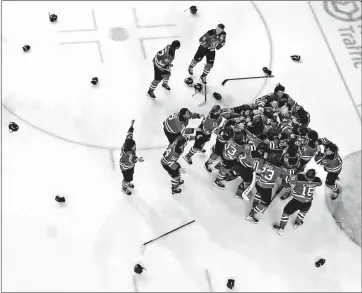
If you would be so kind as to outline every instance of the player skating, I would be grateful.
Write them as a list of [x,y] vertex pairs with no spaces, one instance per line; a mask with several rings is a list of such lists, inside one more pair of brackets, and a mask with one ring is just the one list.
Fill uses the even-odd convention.
[[201,115],[197,113],[191,113],[191,111],[186,108],[182,108],[178,113],[174,113],[169,116],[163,123],[164,128],[164,132],[169,142],[169,143],[173,143],[175,140],[179,135],[190,136],[194,132],[194,128],[187,128],[190,119],[199,119],[204,117],[204,115]]
[[196,53],[189,66],[188,71],[190,75],[193,75],[193,67],[198,63],[206,56],[206,64],[204,67],[203,72],[200,78],[203,83],[206,84],[206,77],[209,73],[214,64],[215,58],[215,49],[218,50],[222,48],[225,44],[226,40],[226,32],[224,31],[225,27],[223,24],[218,24],[217,29],[212,29],[206,32],[199,40],[199,47]]
[[260,165],[261,171],[260,175],[256,183],[256,190],[257,192],[254,199],[253,206],[249,214],[246,219],[247,220],[255,224],[257,224],[259,220],[255,216],[260,212],[264,212],[269,205],[271,201],[272,191],[277,179],[282,176],[282,177],[286,177],[288,174],[281,168],[282,164],[282,160],[280,154],[274,153],[269,154],[267,161],[261,167]]
[[178,193],[182,192],[179,186],[185,182],[181,178],[181,165],[177,162],[179,158],[183,152],[185,147],[187,143],[187,139],[181,135],[172,143],[171,143],[163,154],[161,161],[162,166],[167,172],[171,178],[171,188],[172,194]]
[[294,224],[294,229],[300,227],[303,223],[305,216],[311,208],[313,197],[316,187],[323,185],[320,178],[315,176],[316,174],[315,169],[309,169],[305,175],[301,174],[289,176],[286,179],[287,183],[289,183],[292,189],[291,194],[293,198],[288,203],[284,208],[280,223],[279,225],[273,225],[273,230],[282,236],[285,227],[289,220],[289,217],[297,211],[300,210]]
[[221,108],[218,104],[212,107],[212,108],[207,117],[203,119],[200,125],[197,129],[196,132],[194,145],[190,149],[188,153],[183,157],[188,164],[192,164],[192,156],[196,153],[201,152],[205,152],[204,147],[205,143],[209,141],[211,137],[212,132],[218,127],[222,121],[221,112]]
[[157,53],[153,59],[154,67],[154,79],[151,83],[147,95],[153,99],[157,98],[155,97],[154,91],[157,87],[159,83],[163,80],[162,87],[169,91],[171,89],[168,84],[169,79],[171,74],[171,68],[173,65],[172,63],[175,57],[176,50],[180,48],[180,43],[177,39],[170,44],[166,46],[163,50],[157,52]]

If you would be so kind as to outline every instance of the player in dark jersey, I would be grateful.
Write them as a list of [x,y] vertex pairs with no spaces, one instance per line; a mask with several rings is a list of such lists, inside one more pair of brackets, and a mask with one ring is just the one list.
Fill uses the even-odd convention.
[[212,170],[210,166],[211,165],[219,158],[221,157],[224,149],[224,147],[227,141],[232,138],[234,134],[233,127],[235,125],[235,121],[229,120],[229,123],[225,124],[225,125],[219,132],[216,139],[216,142],[212,149],[212,153],[207,161],[204,166],[208,173],[212,174]]
[[258,212],[264,212],[271,202],[272,190],[276,182],[279,177],[284,177],[288,175],[281,167],[282,165],[282,160],[280,154],[272,153],[268,155],[267,163],[266,161],[261,167],[260,165],[261,170],[260,175],[256,182],[256,190],[257,192],[254,199],[253,206],[246,220],[247,220],[255,224],[257,224],[259,220],[255,217]]
[[332,190],[333,194],[331,198],[333,200],[337,199],[341,194],[341,188],[336,184],[336,180],[337,180],[342,169],[342,160],[337,152],[339,151],[338,146],[331,142],[325,138],[321,138],[316,142],[320,145],[324,145],[325,150],[324,154],[318,152],[315,157],[315,161],[319,164],[323,165],[324,169],[327,173],[326,181],[325,183],[328,188]]
[[233,171],[242,178],[243,181],[239,184],[238,189],[237,187],[236,197],[242,199],[242,195],[245,190],[251,185],[253,177],[253,172],[259,169],[259,163],[262,158],[266,158],[267,154],[267,146],[265,143],[261,143],[256,147],[251,144],[245,146],[245,152],[238,157],[238,163],[234,166]]
[[153,59],[154,67],[154,79],[151,83],[147,95],[153,99],[157,98],[155,97],[154,91],[162,79],[163,81],[162,86],[167,90],[172,89],[168,86],[168,82],[171,74],[171,67],[173,66],[172,62],[175,57],[175,51],[180,48],[180,43],[177,39],[171,43],[171,45],[167,45],[164,49],[158,52]]
[[315,155],[317,152],[317,146],[318,134],[317,132],[313,130],[309,130],[306,135],[307,139],[303,144],[302,142],[300,146],[298,152],[301,158],[301,171],[303,171],[305,166],[306,166]]
[[289,176],[286,179],[288,183],[292,186],[292,195],[293,199],[288,202],[283,211],[282,217],[279,225],[273,225],[273,230],[277,232],[281,236],[288,221],[290,216],[294,213],[299,210],[297,218],[294,224],[294,229],[300,227],[303,223],[304,218],[307,213],[310,209],[312,204],[313,197],[316,187],[321,186],[322,184],[321,179],[315,176],[316,174],[315,169],[309,169],[305,175],[301,174]]
[[193,67],[198,63],[206,56],[207,61],[204,67],[203,73],[200,77],[201,81],[206,85],[206,77],[210,71],[214,64],[215,56],[215,49],[218,50],[222,48],[225,44],[226,40],[226,32],[224,31],[225,27],[223,24],[218,24],[217,29],[212,29],[206,32],[199,40],[200,45],[196,53],[189,66],[188,71],[190,75],[193,75]]
[[181,166],[177,161],[183,152],[185,147],[187,143],[187,139],[183,136],[179,136],[173,143],[169,145],[165,152],[163,154],[161,161],[163,168],[167,171],[171,178],[171,186],[172,194],[178,193],[182,192],[179,186],[185,182],[181,178]]
[[136,155],[136,144],[133,138],[133,133],[134,129],[133,127],[135,120],[132,120],[131,126],[128,131],[125,141],[121,149],[121,155],[119,163],[123,176],[122,186],[122,190],[126,195],[131,195],[132,193],[129,188],[133,189],[134,185],[132,184],[135,164],[138,162],[143,162],[143,158],[141,157],[138,158]]
[[163,123],[164,128],[164,132],[169,142],[170,143],[174,142],[176,138],[180,135],[189,136],[194,132],[194,128],[187,128],[190,119],[198,119],[204,117],[204,116],[197,113],[191,113],[191,111],[186,108],[182,108],[179,112],[180,113],[174,113],[169,116]]
[[233,168],[237,161],[238,156],[245,151],[246,141],[246,137],[245,132],[239,131],[240,132],[235,132],[234,137],[226,142],[223,151],[221,158],[222,158],[222,166],[219,172],[218,176],[214,182],[214,185],[222,189],[226,188],[223,182],[230,170]]
[[[283,155],[283,169],[290,175],[297,174],[297,173],[300,168],[300,158],[298,152],[298,147],[295,145],[290,145],[285,151]],[[276,192],[277,196],[280,192],[280,191],[284,191],[284,193],[281,197],[282,200],[284,200],[290,196],[291,188],[289,184],[284,180],[283,179],[282,183]]]
[[222,121],[222,117],[220,116],[221,112],[221,107],[218,105],[214,105],[206,118],[203,119],[200,125],[197,129],[196,132],[194,145],[190,149],[188,153],[183,157],[188,164],[192,164],[192,157],[195,153],[200,152],[206,152],[203,148],[206,142],[210,140],[212,132],[218,127]]

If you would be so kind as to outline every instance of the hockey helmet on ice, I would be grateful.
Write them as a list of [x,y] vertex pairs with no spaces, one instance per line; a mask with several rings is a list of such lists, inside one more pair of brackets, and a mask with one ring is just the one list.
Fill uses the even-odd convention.
[[193,79],[190,77],[189,77],[184,80],[185,84],[186,84],[190,87],[192,87],[193,83]]

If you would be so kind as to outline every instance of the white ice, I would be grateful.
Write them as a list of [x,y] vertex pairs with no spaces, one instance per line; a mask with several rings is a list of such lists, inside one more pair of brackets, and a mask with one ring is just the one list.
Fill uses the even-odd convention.
[[[236,280],[236,291],[361,291],[361,249],[346,236],[335,223],[326,206],[324,188],[319,189],[303,227],[293,232],[290,221],[282,238],[272,231],[271,225],[279,221],[285,203],[276,198],[257,226],[244,220],[251,204],[233,199],[237,182],[230,183],[224,192],[211,185],[216,175],[209,176],[202,166],[209,154],[214,138],[207,144],[207,154],[193,156],[194,164],[190,167],[181,159],[180,163],[187,171],[183,193],[173,198],[170,192],[170,179],[159,163],[167,144],[161,122],[170,114],[184,107],[205,115],[216,102],[211,95],[215,90],[225,98],[218,104],[228,107],[251,102],[263,85],[263,80],[238,81],[220,85],[224,78],[260,75],[262,66],[269,66],[270,54],[267,32],[259,15],[250,2],[43,2],[3,2],[3,77],[2,102],[16,117],[3,108],[2,181],[2,291],[210,291],[205,272],[209,272],[213,291],[225,292],[228,277]],[[270,93],[278,81],[284,84],[287,92],[311,113],[311,128],[338,144],[343,156],[361,149],[361,124],[333,62],[307,2],[256,2],[269,28],[273,45],[272,68],[275,78],[268,80],[261,94]],[[200,93],[191,98],[192,92],[182,81],[187,75],[187,67],[197,48],[199,35],[221,22],[226,25],[227,45],[217,53],[215,65],[209,76],[208,100],[206,105],[198,107],[204,98]],[[178,36],[182,46],[177,53],[170,81],[172,92],[166,93],[160,86],[156,91],[157,99],[153,102],[145,94],[153,77],[152,56],[175,38],[145,41],[146,60],[143,56],[138,37]],[[136,119],[135,134],[139,154],[145,158],[145,162],[137,164],[135,174],[135,193],[130,197],[124,196],[120,188],[122,178],[117,163],[120,148],[132,118]],[[194,224],[146,247],[145,256],[139,256],[140,244],[193,219],[197,220]],[[125,42],[114,42],[107,36],[111,27],[124,27],[130,34]],[[59,42],[85,41],[100,40],[104,60],[102,64],[96,45],[59,45]],[[92,9],[97,19],[98,31],[61,33],[58,30],[92,28]],[[141,26],[175,23],[175,27],[137,28],[132,14],[134,6]],[[148,271],[136,277],[137,289],[133,281],[133,267],[140,260]],[[7,128],[9,120],[18,123],[21,130],[10,134]],[[196,17],[182,11],[195,4],[200,11]],[[59,22],[52,24],[48,21],[48,12],[58,14]],[[53,200],[56,194],[65,196],[67,202],[62,206]],[[326,265],[317,269],[313,263],[321,257],[326,258]],[[298,64],[291,61],[291,54],[301,54],[303,61]],[[20,117],[54,135],[43,133],[22,121]],[[96,88],[91,87],[90,80],[95,75],[101,81]],[[87,147],[59,139],[54,136],[99,147]],[[27,43],[32,46],[31,52],[24,54],[20,48]],[[203,65],[199,63],[194,72],[200,75]],[[326,173],[317,165],[319,175],[324,179]]]

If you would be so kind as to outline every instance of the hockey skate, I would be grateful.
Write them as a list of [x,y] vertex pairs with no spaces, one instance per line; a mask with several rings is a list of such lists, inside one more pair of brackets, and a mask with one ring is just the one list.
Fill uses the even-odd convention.
[[190,157],[187,155],[186,155],[183,157],[186,162],[191,165],[193,164],[191,157]]
[[273,225],[272,229],[279,235],[282,236],[282,235],[284,231],[285,230],[278,225]]
[[192,67],[188,67],[188,73],[191,75],[193,75],[193,68]]
[[155,98],[156,100],[156,97],[154,93],[154,92],[149,90],[147,93],[148,96],[154,100]]
[[299,228],[299,227],[303,225],[304,222],[302,221],[296,221],[293,226],[294,231],[295,230]]
[[172,89],[167,85],[169,84],[164,84],[163,82],[162,87],[169,91]]
[[134,189],[134,184],[133,183],[129,183],[128,186],[129,188]]
[[250,213],[246,218],[246,220],[254,224],[257,224],[259,220],[256,218],[254,213]]
[[132,193],[128,188],[122,188],[122,192],[125,193],[125,194],[130,196]]
[[180,188],[176,187],[177,188],[172,188],[172,194],[176,194],[181,193],[182,190]]
[[212,169],[210,168],[208,163],[206,162],[204,165],[205,168],[208,173],[211,174],[212,173]]
[[331,200],[335,200],[340,196],[342,192],[340,190],[337,192],[333,192],[333,194],[331,198]]
[[207,84],[206,77],[206,75],[202,74],[200,77],[200,81],[204,84]]
[[214,182],[214,186],[215,186],[223,190],[225,187],[225,186],[220,180],[216,179]]

